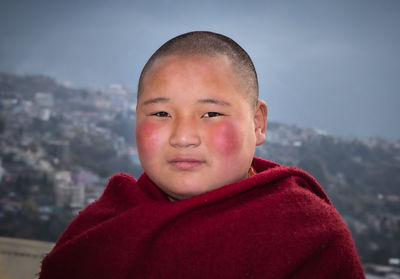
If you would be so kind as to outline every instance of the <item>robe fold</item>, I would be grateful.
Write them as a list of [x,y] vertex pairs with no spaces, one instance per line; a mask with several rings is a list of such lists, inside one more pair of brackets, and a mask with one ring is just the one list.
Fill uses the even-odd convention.
[[53,249],[43,260],[40,279],[87,278],[192,278],[350,278],[354,279],[365,278],[350,232],[318,182],[304,171],[291,167],[284,166],[255,157],[252,166],[257,174],[242,181],[184,200],[173,202],[143,173],[138,180],[126,174],[119,173],[111,177],[102,196],[78,214],[59,239]]

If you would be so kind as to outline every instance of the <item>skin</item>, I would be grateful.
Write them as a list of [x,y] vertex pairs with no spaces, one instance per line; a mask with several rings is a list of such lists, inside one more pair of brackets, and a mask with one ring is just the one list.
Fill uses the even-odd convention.
[[262,144],[265,140],[267,109],[266,104],[260,99],[255,107],[251,105],[245,88],[240,81],[228,58],[224,56],[214,57],[198,55],[194,56],[169,56],[158,59],[143,79],[143,88],[138,101],[136,121],[136,140],[139,156],[143,169],[152,181],[171,198],[178,200],[189,198],[247,178],[256,146]]

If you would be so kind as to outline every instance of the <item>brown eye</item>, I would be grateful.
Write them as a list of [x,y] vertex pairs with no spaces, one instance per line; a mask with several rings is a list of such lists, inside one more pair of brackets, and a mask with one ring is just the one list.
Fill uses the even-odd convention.
[[172,116],[168,113],[163,111],[159,112],[158,112],[151,114],[152,116],[163,117],[168,117]]
[[205,113],[202,117],[203,118],[207,118],[220,116],[224,115],[222,113],[214,112],[209,112]]

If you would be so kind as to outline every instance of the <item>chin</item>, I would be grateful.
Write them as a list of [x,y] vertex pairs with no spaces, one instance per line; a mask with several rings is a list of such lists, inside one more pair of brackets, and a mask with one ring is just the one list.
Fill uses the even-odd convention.
[[197,188],[197,189],[192,187],[192,189],[187,189],[190,187],[186,188],[184,189],[186,190],[181,190],[177,189],[171,194],[169,195],[173,197],[173,198],[181,200],[186,199],[203,194],[204,193],[214,190],[215,189],[201,189]]

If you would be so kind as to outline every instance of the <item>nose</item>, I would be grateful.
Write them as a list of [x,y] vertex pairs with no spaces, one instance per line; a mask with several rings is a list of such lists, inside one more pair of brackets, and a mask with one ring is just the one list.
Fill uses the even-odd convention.
[[170,145],[176,148],[182,148],[195,147],[199,145],[201,141],[198,132],[198,128],[195,122],[187,118],[180,118],[174,120],[172,131],[170,138]]

